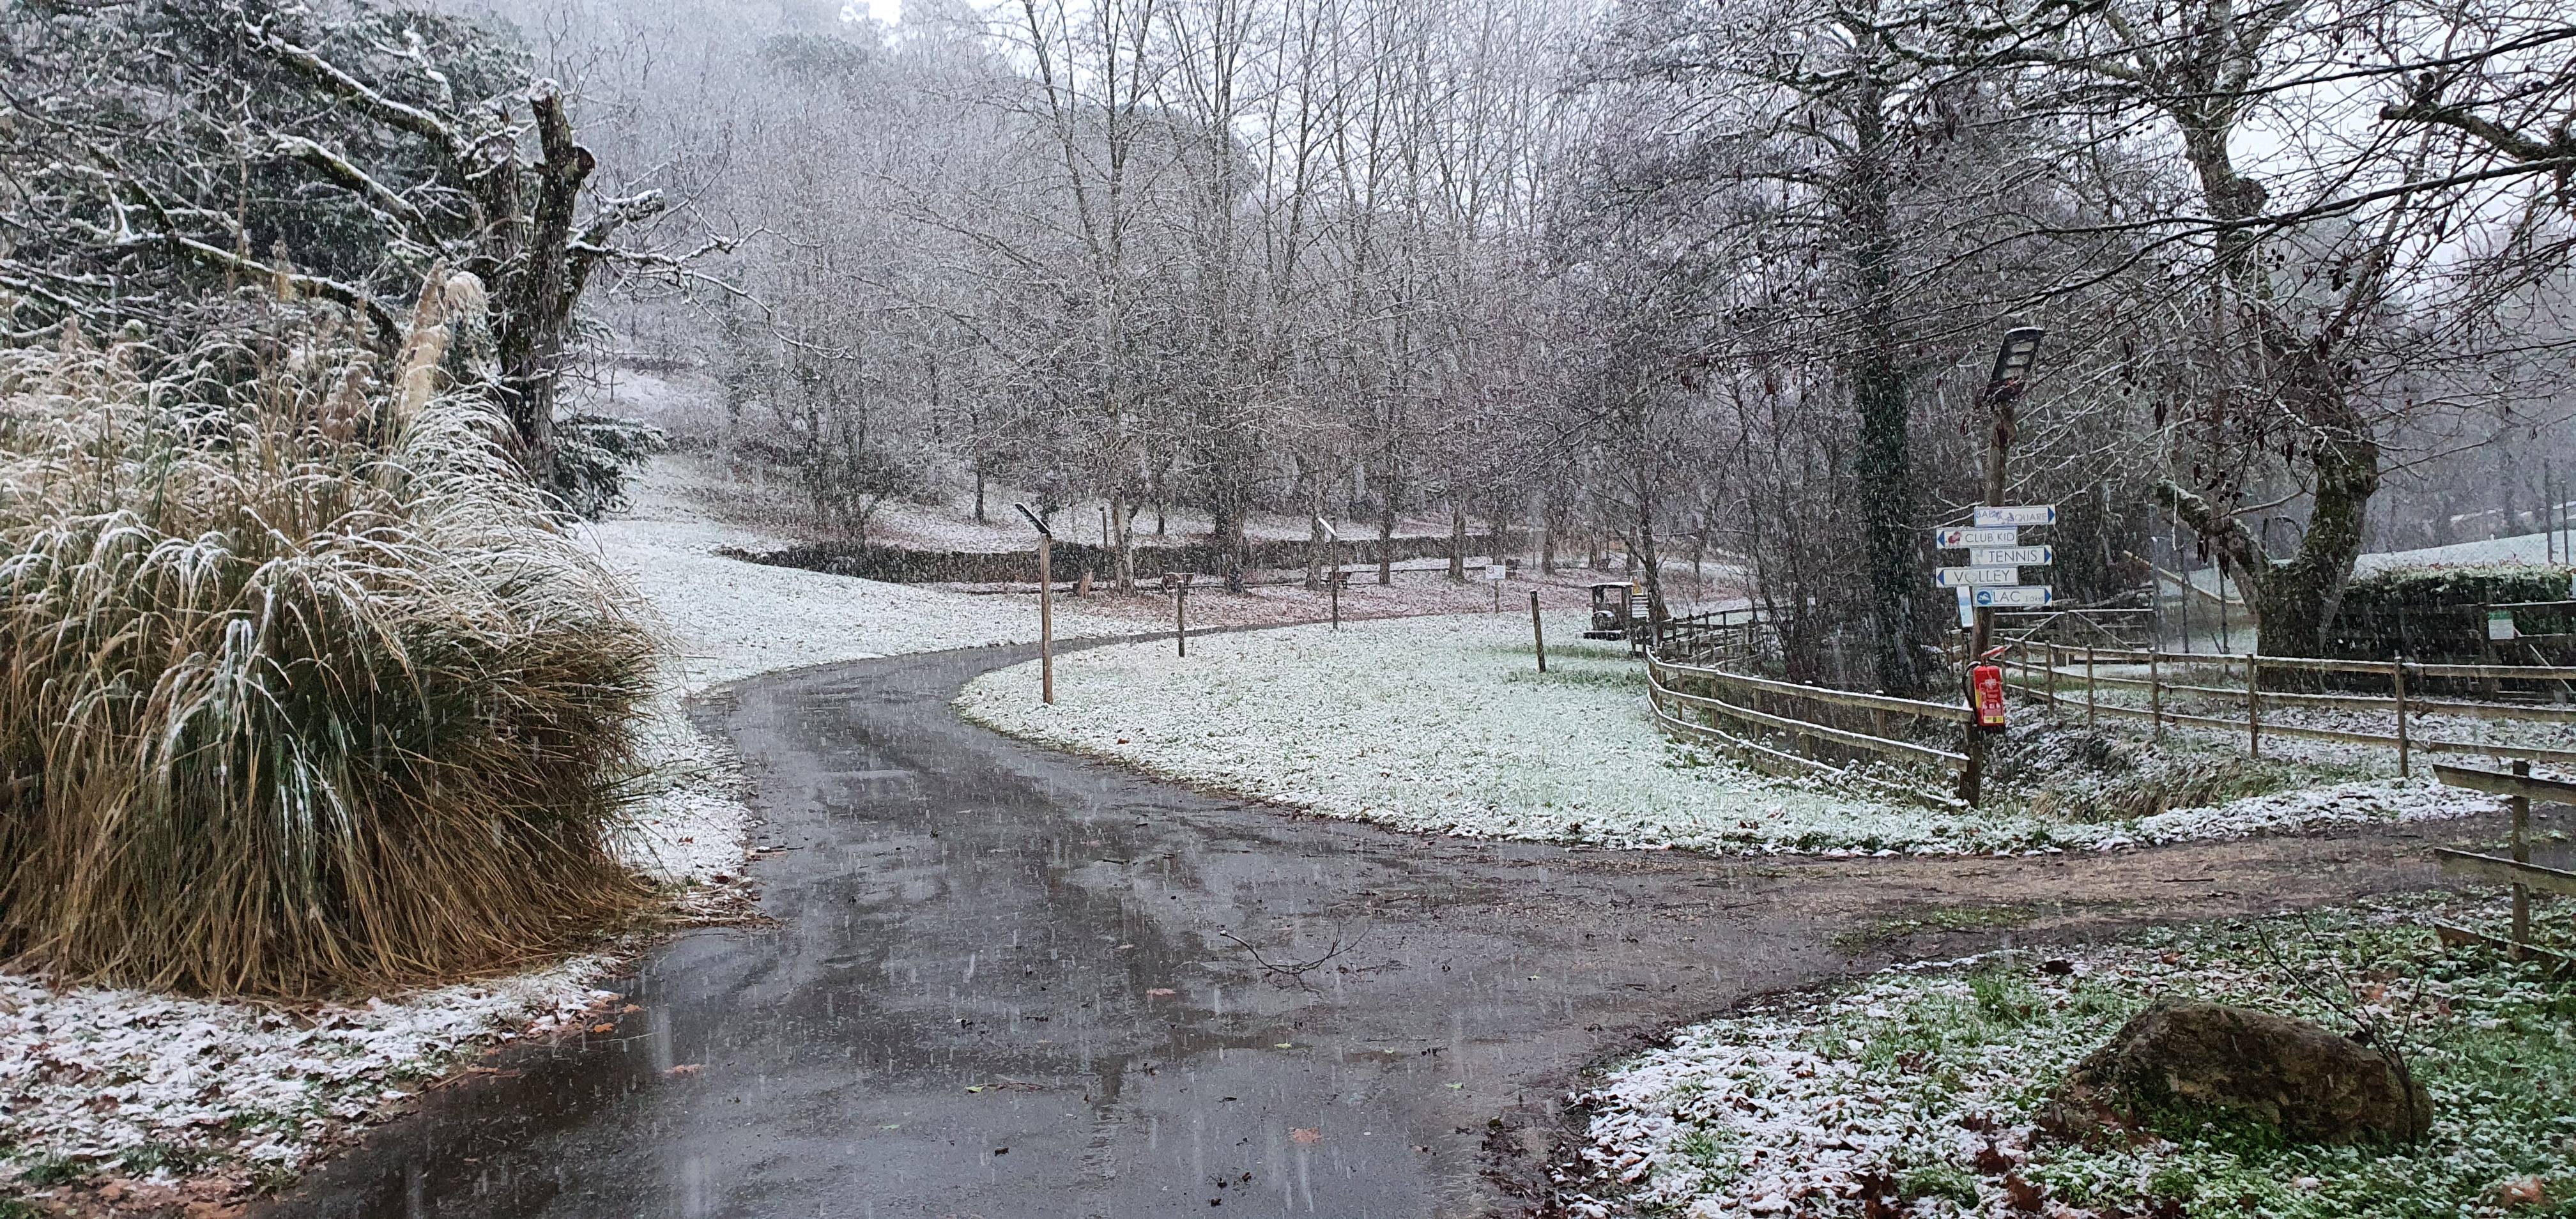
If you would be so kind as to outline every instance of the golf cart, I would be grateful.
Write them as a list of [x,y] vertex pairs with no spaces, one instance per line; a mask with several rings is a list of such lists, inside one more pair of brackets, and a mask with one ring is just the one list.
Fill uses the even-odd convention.
[[1628,582],[1598,582],[1590,585],[1592,614],[1591,628],[1583,633],[1584,638],[1591,639],[1636,641],[1649,626],[1648,599],[1642,587]]

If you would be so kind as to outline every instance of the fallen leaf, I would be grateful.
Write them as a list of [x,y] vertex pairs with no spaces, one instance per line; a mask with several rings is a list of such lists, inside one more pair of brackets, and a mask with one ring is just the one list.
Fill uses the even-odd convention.
[[621,1010],[621,1014],[634,1014],[645,1010],[637,1005],[631,1004],[627,1004]]
[[971,1094],[983,1092],[984,1088],[981,1086],[970,1086],[965,1088],[965,1091]]
[[2003,1185],[2008,1203],[2013,1209],[2028,1213],[2038,1213],[2045,1196],[2044,1188],[2027,1181],[2015,1173],[2006,1173],[2003,1178]]
[[704,1064],[682,1064],[670,1068],[667,1073],[673,1075],[691,1075],[701,1072]]
[[1318,1130],[1293,1128],[1289,1134],[1292,1141],[1301,1144],[1310,1144],[1321,1141],[1322,1136]]
[[591,1027],[590,1032],[595,1035],[603,1035],[615,1032],[615,1025],[611,1023],[600,1023]]
[[2543,1181],[2535,1175],[2501,1183],[2496,1189],[2496,1197],[2499,1204],[2509,1207],[2518,1206],[2546,1206],[2549,1200]]
[[1294,1048],[1293,1043],[1274,1043],[1274,1048],[1287,1049]]
[[1146,992],[1149,996],[1158,997],[1170,996],[1176,993],[1174,990],[1165,988],[1152,988]]

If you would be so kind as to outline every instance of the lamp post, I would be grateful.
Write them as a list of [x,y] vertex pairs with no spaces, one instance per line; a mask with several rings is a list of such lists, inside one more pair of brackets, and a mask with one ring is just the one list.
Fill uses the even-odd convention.
[[[2031,326],[2008,330],[1981,398],[1990,419],[1985,458],[1983,503],[1988,506],[2002,506],[2006,495],[2008,453],[2016,435],[2016,410],[2046,331]],[[1974,613],[1970,656],[1980,656],[1989,649],[1993,609],[1977,608]]]
[[1024,504],[1015,503],[1014,507],[1038,532],[1038,574],[1040,589],[1042,702],[1053,704],[1051,597],[1051,529]]
[[[2007,490],[2007,460],[2016,432],[2016,410],[2046,331],[2033,327],[2017,327],[2006,332],[1987,384],[1980,397],[1988,413],[1989,428],[1985,456],[1983,504],[1990,507],[2003,506]],[[1977,692],[1974,687],[1974,667],[1987,662],[1994,609],[1981,605],[1973,610],[1966,691],[1970,714],[1965,753],[1968,759],[1961,783],[1963,796],[1973,807],[1981,799],[1981,791],[1985,733],[1977,721]]]

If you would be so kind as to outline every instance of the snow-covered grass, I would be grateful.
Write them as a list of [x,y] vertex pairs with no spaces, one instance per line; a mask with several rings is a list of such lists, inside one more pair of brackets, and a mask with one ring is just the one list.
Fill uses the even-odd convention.
[[618,1016],[607,1008],[621,997],[588,985],[612,960],[586,956],[509,978],[456,985],[362,1004],[287,1009],[88,988],[53,991],[34,979],[0,975],[0,1084],[13,1181],[0,1180],[0,1189],[33,1190],[97,1172],[149,1186],[211,1175],[249,1188],[289,1182],[316,1148],[367,1122],[492,1041],[578,1032]]
[[[583,1027],[612,996],[593,988],[623,957],[613,952],[569,960],[518,975],[334,1005],[290,1009],[186,999],[133,990],[49,985],[46,979],[0,975],[0,1194],[109,1188],[130,1199],[176,1188],[204,1201],[283,1184],[393,1100],[501,1040]],[[727,746],[700,733],[683,714],[684,698],[765,671],[946,648],[1035,640],[1035,613],[1027,598],[972,597],[716,558],[717,546],[779,543],[708,518],[662,487],[622,518],[588,527],[585,539],[663,625],[678,651],[644,723],[632,806],[612,845],[626,865],[674,891],[682,911],[722,915],[745,894],[744,861],[752,823],[745,776]],[[1059,636],[1123,632],[1132,626],[1075,612],[1058,614]]]
[[[2435,908],[2420,899],[2306,916],[2154,930],[2045,963],[2014,951],[1890,970],[1855,984],[1787,996],[1675,1033],[1667,1045],[1620,1064],[1575,1101],[1589,1109],[1588,1145],[1557,1175],[1577,1214],[2006,1216],[2463,1216],[2501,1213],[2505,1189],[2537,1189],[2551,1201],[2515,1214],[2565,1214],[2576,1174],[2576,1041],[2567,1031],[2576,985],[2485,953],[2444,952],[2421,922],[2431,914],[2493,924],[2493,907]],[[2040,1108],[2067,1070],[2149,1002],[2168,994],[2286,1013],[2347,1031],[2334,1006],[2357,1007],[2385,1027],[2404,1029],[2410,1070],[2429,1088],[2437,1110],[2432,1135],[2416,1147],[2287,1147],[2253,1129],[2212,1124],[2089,1148],[2044,1138],[2034,1128]],[[1866,1211],[1863,1192],[1903,1199]]]
[[1525,617],[1485,615],[1296,628],[1195,639],[1185,660],[1167,642],[1108,646],[1059,658],[1056,705],[1039,703],[1033,665],[996,671],[970,684],[958,700],[963,714],[999,730],[1210,787],[1333,815],[1458,835],[1710,850],[1955,853],[2121,846],[2299,829],[2334,822],[2462,817],[2496,808],[2492,799],[2431,784],[2378,778],[2242,795],[2203,805],[2106,818],[2084,805],[1955,812],[1900,804],[1807,782],[1772,779],[1665,739],[1645,711],[1642,671],[1623,646],[1582,643],[1579,619],[1550,619],[1549,673],[1535,672]]

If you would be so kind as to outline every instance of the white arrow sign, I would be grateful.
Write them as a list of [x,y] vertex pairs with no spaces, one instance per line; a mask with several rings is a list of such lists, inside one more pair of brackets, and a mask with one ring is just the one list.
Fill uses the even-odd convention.
[[2012,546],[2018,544],[2018,531],[2012,527],[1985,529],[1950,527],[1936,529],[1936,546],[1940,548],[1965,548],[1987,546]]
[[2053,560],[2053,549],[2047,546],[2003,546],[1971,548],[1967,562],[1975,566],[2028,565],[2050,565]]
[[1946,587],[2015,585],[2019,583],[2019,572],[2015,567],[1943,567],[1936,569],[1936,584]]
[[2005,587],[1981,587],[1973,590],[1974,605],[1979,608],[2030,608],[2046,606],[2052,602],[2052,589],[2047,586],[2009,586]]
[[1974,509],[1974,525],[1978,527],[2037,526],[2056,524],[2057,514],[2055,505],[2030,505],[2026,506],[1979,506]]

